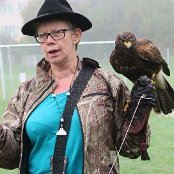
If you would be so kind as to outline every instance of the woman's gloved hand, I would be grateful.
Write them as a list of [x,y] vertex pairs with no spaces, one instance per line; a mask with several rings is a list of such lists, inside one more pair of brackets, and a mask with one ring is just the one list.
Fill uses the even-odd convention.
[[137,133],[141,131],[147,124],[149,116],[153,106],[155,106],[156,101],[155,96],[155,89],[154,84],[152,81],[152,80],[145,76],[141,76],[134,85],[131,91],[131,97],[128,109],[126,113],[126,118],[128,123],[132,121],[131,126],[130,132],[135,133]]
[[154,84],[151,79],[150,79],[146,76],[141,76],[136,82],[133,87],[131,91],[131,103],[133,104],[137,104],[141,97],[140,105],[144,105],[155,106],[156,102],[155,95],[155,88]]

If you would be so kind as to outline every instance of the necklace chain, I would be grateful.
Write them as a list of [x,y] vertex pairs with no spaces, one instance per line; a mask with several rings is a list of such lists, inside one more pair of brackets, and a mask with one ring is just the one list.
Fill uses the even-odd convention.
[[[63,127],[64,123],[64,119],[61,112],[58,101],[56,99],[56,94],[53,93],[52,96],[56,103],[60,116],[61,117],[60,122],[60,127],[56,134],[57,135],[67,135],[67,134]],[[65,94],[68,96],[69,96],[71,91],[72,85],[76,77],[77,70],[78,70],[79,59],[77,56],[77,63],[73,76],[71,81],[69,91]],[[51,79],[53,82],[52,73],[52,69],[51,72]],[[53,90],[53,85],[52,87],[52,92]]]
[[67,135],[67,134],[63,127],[64,121],[64,117],[63,119],[62,114],[58,103],[56,98],[56,94],[52,94],[52,98],[55,100],[59,113],[61,118],[60,121],[60,127],[56,134],[57,135]]

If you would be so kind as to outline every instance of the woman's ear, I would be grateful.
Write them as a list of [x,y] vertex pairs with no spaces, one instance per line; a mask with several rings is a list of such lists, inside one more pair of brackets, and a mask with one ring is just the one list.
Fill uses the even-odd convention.
[[80,28],[76,28],[74,31],[73,36],[73,40],[75,44],[79,43],[81,39],[82,33],[82,32]]

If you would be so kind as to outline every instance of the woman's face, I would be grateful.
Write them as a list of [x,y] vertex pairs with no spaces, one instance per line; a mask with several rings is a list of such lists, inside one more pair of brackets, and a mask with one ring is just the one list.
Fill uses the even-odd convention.
[[[47,36],[47,38],[44,43],[40,43],[40,47],[42,51],[43,55],[47,61],[51,64],[61,64],[68,61],[72,61],[73,58],[76,57],[76,44],[81,41],[80,40],[82,33],[82,31],[78,28],[71,30],[66,30],[64,33],[65,33],[65,37],[62,37],[64,36],[63,31],[60,35],[62,36],[60,39],[56,40],[54,37],[54,35],[57,37],[55,33],[55,31],[63,29],[69,29],[71,28],[69,23],[65,21],[59,20],[53,20],[51,21],[43,22],[38,24],[37,27],[37,35],[41,36],[42,38],[42,34],[46,34]],[[53,32],[53,38],[51,35],[47,35],[47,33],[50,33]]]

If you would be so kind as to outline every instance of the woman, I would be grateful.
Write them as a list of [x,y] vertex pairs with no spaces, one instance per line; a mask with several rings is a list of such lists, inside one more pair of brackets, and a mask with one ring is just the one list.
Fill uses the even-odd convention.
[[[22,33],[30,36],[34,36],[39,44],[44,57],[37,65],[36,77],[26,82],[20,86],[17,92],[9,103],[3,115],[4,120],[0,127],[0,167],[10,169],[19,167],[20,174],[36,174],[63,173],[56,171],[59,163],[55,164],[56,156],[54,159],[56,139],[68,135],[63,126],[64,122],[62,118],[63,111],[69,95],[71,96],[71,89],[84,66],[84,61],[80,60],[77,54],[77,46],[80,41],[83,32],[91,28],[92,24],[85,16],[74,12],[66,0],[45,0],[36,18],[26,23],[22,29]],[[81,95],[73,114],[67,141],[65,156],[63,156],[63,169],[66,174],[78,174],[82,173],[87,174],[105,174],[107,173],[118,174],[119,170],[117,152],[124,156],[131,158],[136,158],[140,156],[142,151],[147,149],[148,144],[149,132],[147,125],[148,117],[154,102],[154,91],[153,86],[148,78],[144,77],[139,80],[133,89],[131,95],[125,85],[117,76],[98,67],[95,61],[86,58],[87,64],[94,64],[96,68]],[[143,99],[133,119],[137,104],[143,94],[150,96],[149,100]],[[129,107],[124,111],[128,99],[130,102]]]

